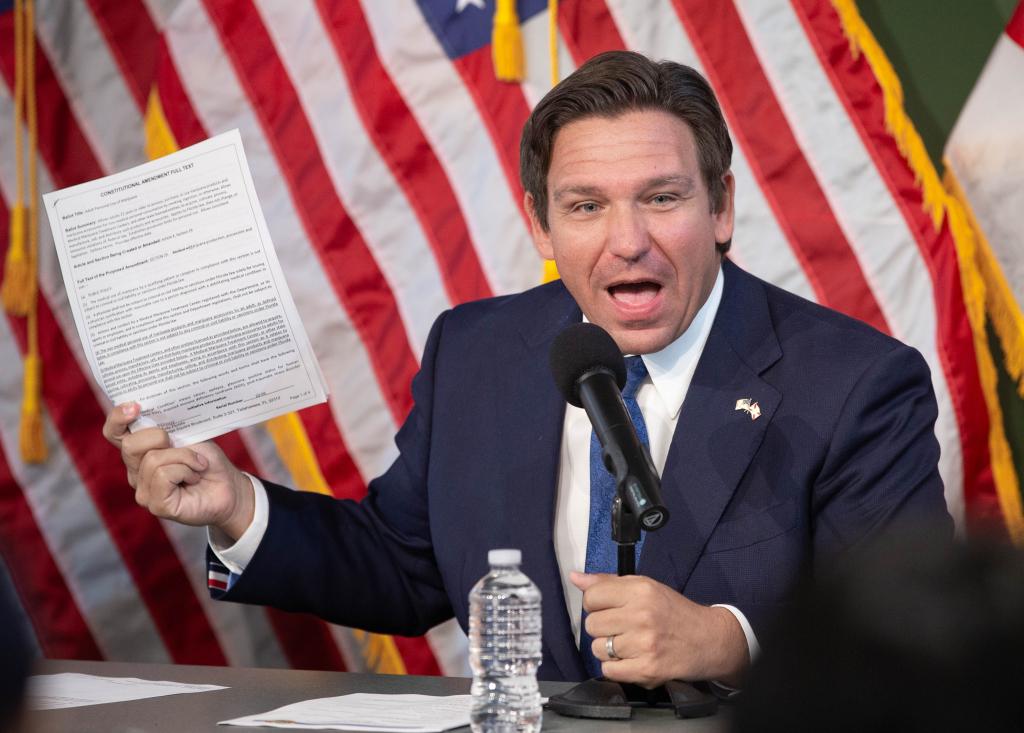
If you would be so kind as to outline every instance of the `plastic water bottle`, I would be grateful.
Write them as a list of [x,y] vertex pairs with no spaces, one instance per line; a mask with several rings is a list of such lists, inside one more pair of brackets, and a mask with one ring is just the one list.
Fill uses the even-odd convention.
[[541,594],[536,585],[520,570],[521,552],[516,549],[496,549],[488,552],[490,571],[472,589],[469,596],[469,629],[470,663],[473,672],[471,726],[474,733],[534,733],[541,730],[542,711],[536,673],[541,660]]

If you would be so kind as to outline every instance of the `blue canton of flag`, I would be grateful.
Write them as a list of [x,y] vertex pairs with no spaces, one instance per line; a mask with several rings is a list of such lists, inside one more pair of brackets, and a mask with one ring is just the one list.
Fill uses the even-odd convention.
[[[495,7],[495,0],[417,0],[423,15],[442,45],[449,58],[456,59],[479,49],[491,42],[492,25]],[[547,9],[547,0],[517,0],[516,4],[518,16],[521,23]]]

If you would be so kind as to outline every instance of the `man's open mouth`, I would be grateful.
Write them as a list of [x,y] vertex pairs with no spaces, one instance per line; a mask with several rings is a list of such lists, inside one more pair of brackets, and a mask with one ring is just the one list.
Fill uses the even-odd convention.
[[639,281],[637,282],[619,283],[609,287],[608,292],[613,299],[621,304],[629,306],[641,306],[650,302],[655,299],[662,289],[661,285],[652,281]]

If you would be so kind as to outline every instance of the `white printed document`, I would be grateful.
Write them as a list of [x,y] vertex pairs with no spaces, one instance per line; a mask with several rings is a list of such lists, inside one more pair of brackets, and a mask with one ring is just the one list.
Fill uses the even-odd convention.
[[168,431],[175,446],[187,445],[326,400],[325,383],[279,265],[256,193],[237,129],[124,172],[47,194],[43,197],[76,325],[93,375],[112,403],[137,401],[143,409],[132,429],[157,425]]
[[471,695],[435,696],[415,694],[378,694],[358,693],[333,697],[313,699],[285,706],[263,713],[220,722],[221,725],[286,728],[314,730],[355,730],[403,733],[434,733],[470,725]]
[[134,678],[108,677],[74,673],[49,674],[29,677],[26,698],[28,708],[34,710],[47,710],[128,701],[177,694],[202,692],[228,688],[218,685],[206,685],[161,681],[153,681]]

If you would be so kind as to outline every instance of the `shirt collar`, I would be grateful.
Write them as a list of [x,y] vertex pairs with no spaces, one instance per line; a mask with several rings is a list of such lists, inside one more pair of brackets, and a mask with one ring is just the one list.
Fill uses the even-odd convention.
[[700,357],[705,345],[722,298],[724,287],[723,271],[720,267],[711,292],[685,332],[660,351],[642,356],[658,396],[664,404],[667,413],[674,419],[678,416]]

